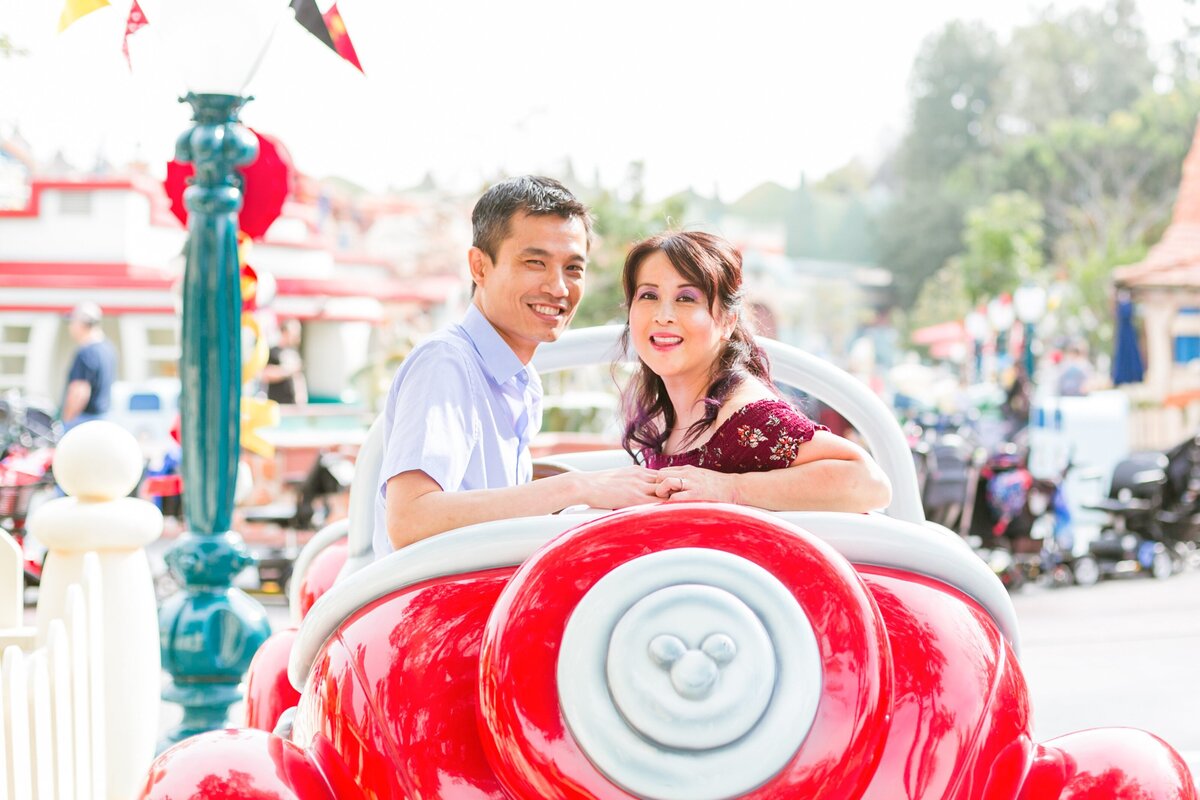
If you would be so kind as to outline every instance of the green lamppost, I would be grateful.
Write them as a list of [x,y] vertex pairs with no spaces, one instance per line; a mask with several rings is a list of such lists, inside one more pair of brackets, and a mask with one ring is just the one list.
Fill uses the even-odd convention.
[[1032,282],[1026,282],[1016,289],[1013,296],[1013,303],[1017,319],[1023,324],[1023,352],[1025,373],[1031,380],[1035,377],[1036,357],[1034,346],[1037,325],[1044,315],[1047,307],[1047,294],[1044,288]]
[[[231,585],[233,577],[252,561],[240,536],[230,529],[239,454],[241,377],[241,296],[237,247],[238,213],[243,201],[237,166],[251,162],[257,151],[256,137],[238,121],[240,109],[250,99],[241,95],[280,17],[279,4],[240,0],[208,0],[204,3],[165,2],[152,19],[170,51],[179,58],[190,91],[184,99],[192,108],[194,125],[177,139],[176,159],[192,164],[196,173],[183,198],[188,211],[188,238],[183,289],[181,377],[181,399],[185,532],[165,558],[182,583],[180,591],[165,600],[159,611],[163,665],[172,678],[162,697],[183,707],[183,719],[161,742],[164,747],[194,734],[227,725],[228,707],[242,698],[239,685],[253,655],[271,631],[262,605]],[[259,36],[255,44],[231,41],[230,37]]]

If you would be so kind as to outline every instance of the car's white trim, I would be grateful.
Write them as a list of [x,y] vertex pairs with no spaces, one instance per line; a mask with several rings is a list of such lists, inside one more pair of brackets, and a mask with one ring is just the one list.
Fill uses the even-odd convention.
[[[289,679],[300,690],[313,663],[324,644],[346,618],[373,601],[426,580],[491,569],[519,565],[554,536],[608,511],[508,519],[466,527],[420,541],[370,564],[356,573],[353,580],[340,580],[311,608],[300,629],[289,660]],[[915,524],[877,514],[847,514],[835,512],[786,512],[775,515],[827,542],[852,563],[886,567],[920,574],[950,585],[977,601],[991,616],[1004,636],[1016,650],[1020,642],[1015,607],[998,579],[961,538],[943,528],[927,524]]]

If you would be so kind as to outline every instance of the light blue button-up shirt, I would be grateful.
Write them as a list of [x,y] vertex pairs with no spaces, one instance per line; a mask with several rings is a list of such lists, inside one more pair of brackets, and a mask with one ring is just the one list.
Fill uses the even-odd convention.
[[534,367],[524,365],[473,303],[461,323],[436,333],[418,345],[404,361],[391,386],[384,411],[385,448],[378,483],[373,541],[376,558],[393,551],[386,529],[386,484],[391,477],[412,470],[422,470],[446,491],[504,488],[532,480],[532,461],[529,450],[530,437],[540,429],[542,412],[542,385]]

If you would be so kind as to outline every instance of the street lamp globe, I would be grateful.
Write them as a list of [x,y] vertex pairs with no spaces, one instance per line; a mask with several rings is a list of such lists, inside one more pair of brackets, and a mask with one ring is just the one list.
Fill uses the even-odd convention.
[[991,332],[987,317],[978,311],[973,310],[966,315],[964,319],[964,327],[970,337],[977,342],[981,342],[987,339]]
[[1008,296],[1004,296],[991,299],[986,308],[987,318],[993,330],[999,333],[1006,333],[1014,324],[1015,316],[1012,304]]
[[138,0],[163,46],[163,50],[179,70],[185,87],[194,94],[242,95],[256,71],[279,23],[290,11],[287,5],[277,0]]
[[1047,292],[1042,286],[1031,283],[1024,283],[1016,290],[1013,296],[1013,304],[1017,318],[1024,324],[1035,324],[1039,322],[1047,310]]

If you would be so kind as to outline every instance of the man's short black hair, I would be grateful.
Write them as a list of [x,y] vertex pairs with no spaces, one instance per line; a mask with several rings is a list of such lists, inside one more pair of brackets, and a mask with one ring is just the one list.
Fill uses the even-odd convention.
[[509,235],[511,219],[518,214],[559,216],[564,219],[578,218],[583,222],[589,248],[592,240],[592,221],[588,209],[564,186],[556,180],[541,176],[526,175],[501,181],[488,189],[477,202],[472,213],[473,245],[486,253],[494,262],[501,242]]

